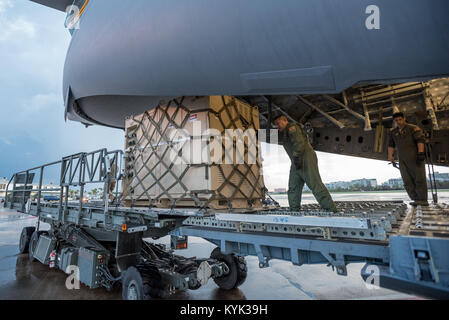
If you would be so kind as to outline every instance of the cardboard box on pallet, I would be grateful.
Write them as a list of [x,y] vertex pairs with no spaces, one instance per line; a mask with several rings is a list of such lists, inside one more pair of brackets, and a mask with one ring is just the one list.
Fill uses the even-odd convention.
[[259,156],[260,148],[257,133],[259,126],[259,118],[258,109],[244,103],[233,97],[223,96],[200,97],[185,97],[172,100],[142,114],[126,119],[126,176],[124,188],[125,192],[125,204],[131,206],[184,207],[207,207],[217,209],[231,208],[236,209],[260,208],[265,195],[265,189]]

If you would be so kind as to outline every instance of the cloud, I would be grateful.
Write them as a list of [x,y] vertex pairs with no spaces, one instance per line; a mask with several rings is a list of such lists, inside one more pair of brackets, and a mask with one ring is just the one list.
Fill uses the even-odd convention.
[[0,15],[0,41],[5,41],[19,37],[25,36],[28,38],[33,38],[36,32],[35,27],[32,23],[26,20],[22,16],[14,19],[7,19]]
[[19,37],[25,36],[28,38],[32,38],[35,36],[36,32],[34,24],[22,17],[16,17],[12,19],[6,17],[5,13],[8,9],[13,7],[11,0],[0,0],[0,41],[5,41]]
[[25,110],[29,112],[39,112],[50,109],[54,109],[55,107],[62,108],[63,102],[63,100],[61,94],[51,93],[47,93],[49,94],[38,94],[32,97],[25,107]]
[[[0,71],[0,83],[8,82],[9,92],[15,90],[23,92],[17,98],[29,99],[31,95],[39,93],[58,92],[62,95],[62,77],[66,53],[71,37],[63,25],[65,15],[61,12],[42,6],[37,6],[29,1],[24,1],[26,4],[9,9],[6,13],[0,13]],[[0,87],[0,95],[2,90]]]
[[7,8],[12,8],[13,6],[11,1],[9,0],[0,0],[0,13],[6,12]]
[[6,145],[10,145],[12,144],[11,141],[5,138],[0,137],[0,142],[1,142]]

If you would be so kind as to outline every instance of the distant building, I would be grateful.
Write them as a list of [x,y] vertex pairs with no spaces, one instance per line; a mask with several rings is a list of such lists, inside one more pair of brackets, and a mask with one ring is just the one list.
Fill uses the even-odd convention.
[[331,190],[346,190],[355,189],[376,188],[377,186],[377,180],[375,179],[368,179],[362,178],[364,179],[360,179],[349,181],[344,181],[332,182],[325,184],[328,189]]
[[0,178],[0,197],[3,198],[6,196],[6,189],[9,181],[5,176],[4,178]]
[[349,189],[350,185],[350,182],[340,181],[336,182],[332,182],[325,184],[327,188],[331,190],[342,189]]
[[[60,192],[56,190],[53,190],[59,188],[59,186],[55,186],[55,185],[51,183],[47,185],[42,185],[42,187],[41,194],[44,195],[59,196]],[[6,191],[9,181],[9,179],[5,178],[0,178],[0,198],[6,198]],[[37,195],[39,186],[38,184],[33,184],[32,186],[32,190],[34,190],[30,193],[33,195]],[[12,182],[9,188],[10,192],[12,189]]]
[[388,181],[383,183],[382,186],[387,187],[393,189],[400,189],[404,188],[404,184],[402,179],[400,178],[392,178],[394,179],[389,179]]
[[[397,189],[404,189],[404,184],[402,178],[393,178],[381,184],[377,182],[377,179],[371,179],[364,178],[360,179],[356,179],[351,181],[342,181],[330,182],[325,184],[326,188],[331,191],[340,191],[347,190],[351,191],[362,190],[374,190]],[[443,173],[435,172],[435,179],[439,188],[449,188],[449,173]],[[288,189],[284,188],[275,188],[273,192],[276,193],[286,193]],[[310,188],[306,185],[304,185],[303,192],[311,192]],[[427,182],[429,186],[429,181],[427,178]]]
[[449,182],[449,173],[443,173],[435,172],[435,180],[441,182]]
[[[41,195],[44,196],[58,196],[60,195],[60,191],[54,189],[56,189],[60,187],[51,183],[47,185],[43,184],[41,190]],[[32,194],[37,196],[39,188],[39,184],[33,184],[32,190],[33,188]]]
[[352,180],[351,183],[351,187],[355,187],[368,188],[373,187],[371,188],[376,188],[377,186],[377,180],[375,179],[367,179],[363,178],[363,179]]

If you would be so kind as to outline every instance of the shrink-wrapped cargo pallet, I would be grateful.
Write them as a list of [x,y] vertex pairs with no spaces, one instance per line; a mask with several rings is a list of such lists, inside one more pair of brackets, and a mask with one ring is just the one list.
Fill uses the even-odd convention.
[[126,122],[126,178],[124,182],[124,193],[125,204],[129,206],[188,207],[200,207],[218,209],[232,208],[237,209],[260,208],[265,195],[265,190],[260,159],[260,146],[258,138],[259,120],[258,109],[233,97],[225,96],[213,96],[209,97],[185,97],[172,100],[142,114],[128,118]]

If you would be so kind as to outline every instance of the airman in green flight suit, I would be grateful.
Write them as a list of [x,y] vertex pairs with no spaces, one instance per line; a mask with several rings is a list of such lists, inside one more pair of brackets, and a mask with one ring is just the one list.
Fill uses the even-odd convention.
[[283,115],[278,113],[273,116],[274,124],[279,128],[279,143],[282,144],[291,160],[292,164],[290,170],[289,178],[288,195],[289,206],[292,211],[296,211],[300,210],[301,204],[302,191],[305,183],[310,188],[313,194],[323,209],[337,213],[337,209],[327,189],[323,183],[319,174],[317,156],[301,126],[295,123],[289,123],[287,118]]
[[395,162],[394,155],[394,151],[397,151],[399,159],[399,166],[405,189],[410,197],[413,201],[410,205],[415,206],[419,205],[428,206],[427,187],[425,168],[425,157],[424,148],[425,138],[422,130],[417,126],[407,123],[403,113],[399,112],[393,115],[394,120],[397,124],[397,128],[393,129],[390,134],[388,152],[389,161]]

